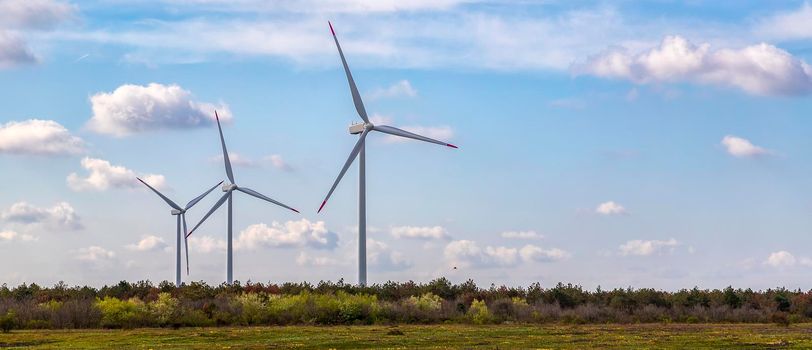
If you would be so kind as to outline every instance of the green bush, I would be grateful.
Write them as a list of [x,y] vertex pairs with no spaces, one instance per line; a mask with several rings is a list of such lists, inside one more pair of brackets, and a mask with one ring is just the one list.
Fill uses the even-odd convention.
[[235,298],[235,303],[241,311],[241,316],[240,323],[246,325],[256,325],[268,322],[268,311],[264,301],[268,297],[263,295],[255,293],[243,293]]
[[101,326],[105,328],[132,328],[136,326],[143,325],[139,321],[144,318],[144,304],[139,299],[134,298],[124,301],[118,299],[114,297],[106,297],[97,301],[96,305],[102,313]]
[[160,292],[156,301],[149,303],[148,308],[151,318],[161,326],[165,326],[175,324],[179,316],[179,301],[171,296],[171,294],[166,292]]
[[485,302],[480,300],[475,299],[471,304],[467,314],[471,321],[475,324],[485,324],[491,322],[492,317]]
[[440,310],[442,305],[442,298],[430,292],[424,294],[420,296],[412,296],[406,301],[416,308],[421,311],[427,312],[431,312]]
[[0,316],[0,329],[3,333],[7,333],[11,331],[15,327],[16,321],[15,313],[11,309],[5,313],[7,314]]

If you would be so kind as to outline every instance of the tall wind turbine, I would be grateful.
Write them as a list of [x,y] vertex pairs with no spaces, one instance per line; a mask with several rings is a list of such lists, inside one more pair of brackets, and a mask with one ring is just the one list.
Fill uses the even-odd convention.
[[222,185],[223,195],[210,210],[200,221],[187,235],[188,237],[214,212],[228,199],[228,225],[227,234],[228,238],[227,247],[227,284],[233,283],[233,241],[232,226],[233,222],[232,209],[232,192],[236,190],[257,198],[261,199],[293,211],[299,214],[299,211],[246,187],[240,187],[235,184],[232,168],[230,162],[217,112],[215,110],[215,114],[219,132],[226,172],[228,179],[231,183]]
[[344,175],[355,159],[360,155],[359,166],[359,220],[358,261],[359,265],[358,280],[359,285],[366,285],[367,278],[366,259],[366,197],[365,174],[365,139],[368,133],[376,131],[396,136],[418,140],[454,148],[458,148],[453,145],[393,127],[384,125],[374,125],[369,119],[361,98],[331,23],[328,22],[345,71],[354,104],[358,114],[363,121],[363,124],[354,124],[349,127],[349,134],[361,134],[339,174],[317,212],[322,210]]
[[186,259],[187,275],[189,272],[188,244],[186,238],[187,228],[185,214],[190,209],[218,186],[224,181],[222,181],[204,193],[188,202],[186,206],[182,208],[177,204],[164,195],[141,179],[136,178],[142,183],[150,189],[166,202],[172,208],[171,215],[177,216],[176,259],[176,286],[181,286],[181,255],[180,251],[181,247],[181,223],[183,227],[184,237],[184,243]]

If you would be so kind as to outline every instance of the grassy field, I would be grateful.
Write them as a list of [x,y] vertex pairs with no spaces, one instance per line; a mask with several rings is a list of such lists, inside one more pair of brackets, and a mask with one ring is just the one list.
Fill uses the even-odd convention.
[[114,330],[15,331],[9,334],[0,334],[0,348],[71,349],[109,349],[113,348],[152,349],[349,349],[368,348],[413,349],[417,348],[436,349],[562,349],[607,348],[630,349],[699,349],[808,349],[812,348],[812,324],[800,324],[784,327],[773,325],[684,325],[670,324],[666,325],[547,325],[540,326],[522,325],[476,326],[463,325],[404,326],[350,326],[316,327],[304,326],[274,327],[209,328]]

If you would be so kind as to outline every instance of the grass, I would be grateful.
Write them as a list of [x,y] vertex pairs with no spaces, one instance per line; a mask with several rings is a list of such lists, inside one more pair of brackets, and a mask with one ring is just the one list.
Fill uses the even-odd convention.
[[812,324],[800,324],[784,327],[768,324],[643,324],[639,325],[495,325],[486,326],[450,325],[352,326],[319,327],[315,326],[200,328],[171,329],[19,331],[0,335],[0,348],[67,349],[256,349],[409,349],[580,349],[588,348],[617,349],[805,349],[812,348]]

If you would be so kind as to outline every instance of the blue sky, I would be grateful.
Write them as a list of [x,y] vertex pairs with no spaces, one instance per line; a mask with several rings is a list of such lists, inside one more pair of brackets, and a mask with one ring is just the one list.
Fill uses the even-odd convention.
[[[165,204],[133,178],[140,175],[182,204],[225,178],[212,111],[220,111],[238,182],[303,211],[300,216],[241,194],[235,195],[235,279],[243,281],[356,280],[357,167],[353,165],[321,214],[315,212],[355,142],[345,128],[358,119],[326,21],[332,20],[370,115],[379,122],[412,130],[461,146],[458,150],[371,134],[367,148],[369,281],[473,278],[482,285],[571,282],[590,287],[793,287],[808,288],[812,257],[804,247],[811,245],[812,146],[809,96],[812,92],[812,5],[802,2],[702,2],[416,1],[412,2],[352,0],[284,2],[199,0],[113,1],[6,0],[0,3],[0,243],[0,281],[12,285],[26,282],[100,285],[124,280],[174,280],[174,220]],[[190,280],[221,281],[225,278],[225,212],[218,212],[192,236]],[[187,214],[195,224],[219,196],[217,190]]]

